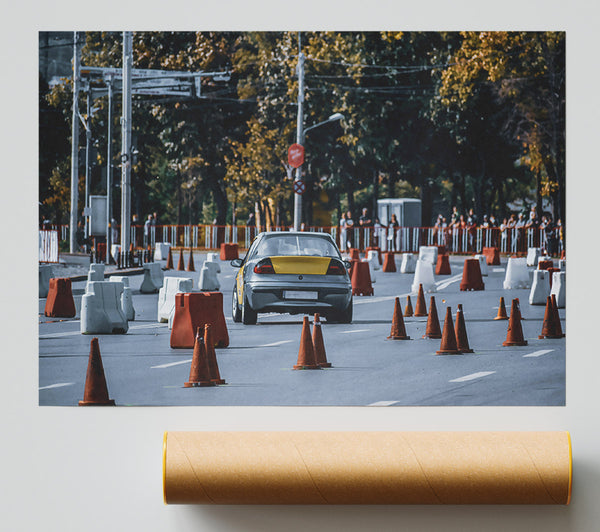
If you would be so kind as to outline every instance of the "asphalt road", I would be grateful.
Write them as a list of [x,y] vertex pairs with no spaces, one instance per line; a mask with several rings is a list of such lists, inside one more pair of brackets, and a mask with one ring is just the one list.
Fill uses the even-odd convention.
[[[469,342],[474,354],[436,355],[441,340],[423,339],[427,318],[405,318],[406,331],[412,340],[394,341],[385,339],[390,333],[395,296],[400,296],[403,310],[413,279],[413,274],[377,272],[374,296],[354,296],[354,319],[352,324],[322,324],[328,361],[334,366],[330,369],[294,371],[298,355],[302,316],[260,314],[257,326],[234,324],[229,313],[234,269],[225,261],[219,278],[224,296],[224,308],[230,339],[230,347],[217,350],[219,370],[227,385],[205,388],[183,388],[189,376],[192,349],[170,349],[168,325],[156,323],[158,294],[140,294],[141,275],[130,277],[136,318],[125,335],[98,335],[110,398],[120,405],[359,405],[386,406],[419,405],[565,405],[565,339],[540,339],[545,306],[529,306],[528,302],[529,289],[505,290],[501,287],[505,274],[506,258],[497,268],[490,265],[484,291],[464,292],[459,291],[464,257],[457,256],[450,259],[452,275],[436,277],[437,293],[425,295],[428,309],[430,295],[434,295],[441,327],[448,306],[455,312],[458,303],[463,305]],[[86,282],[74,282],[73,288],[77,314],[76,318],[60,320],[43,317],[45,299],[39,299],[39,405],[76,405],[83,397],[91,336],[79,334],[79,309]],[[528,346],[502,347],[506,338],[508,321],[494,321],[501,295],[505,299],[508,313],[512,298],[520,298],[523,330]],[[199,253],[194,256],[197,273],[166,271],[167,276],[193,277],[196,287],[204,255]],[[560,309],[563,332],[565,328],[565,309]]]

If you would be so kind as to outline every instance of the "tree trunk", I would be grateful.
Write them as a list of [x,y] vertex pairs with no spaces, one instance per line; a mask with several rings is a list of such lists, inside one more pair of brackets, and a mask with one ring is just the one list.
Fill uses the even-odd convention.
[[213,197],[217,208],[217,225],[225,225],[226,221],[228,202],[226,194],[219,185],[218,179],[211,180]]
[[378,204],[377,202],[379,198],[379,173],[376,169],[373,172],[373,194],[372,209],[371,218],[374,223],[376,217],[378,216],[377,211],[378,213]]

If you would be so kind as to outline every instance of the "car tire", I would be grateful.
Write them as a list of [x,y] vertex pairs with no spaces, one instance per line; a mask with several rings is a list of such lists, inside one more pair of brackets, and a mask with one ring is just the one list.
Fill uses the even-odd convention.
[[333,323],[339,323],[348,324],[352,322],[353,314],[353,309],[352,298],[350,302],[344,311],[335,312],[327,316],[327,321]]
[[257,313],[250,306],[248,302],[246,297],[244,295],[243,302],[241,312],[241,320],[243,324],[248,325],[253,325],[257,323]]
[[240,307],[238,303],[237,291],[235,286],[234,286],[232,298],[232,318],[234,322],[239,323],[242,321],[242,313]]

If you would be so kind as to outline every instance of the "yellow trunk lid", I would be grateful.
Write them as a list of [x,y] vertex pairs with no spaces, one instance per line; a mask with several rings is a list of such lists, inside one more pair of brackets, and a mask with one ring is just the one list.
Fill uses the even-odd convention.
[[325,275],[328,269],[330,261],[330,257],[296,256],[271,256],[270,259],[276,274],[318,274]]

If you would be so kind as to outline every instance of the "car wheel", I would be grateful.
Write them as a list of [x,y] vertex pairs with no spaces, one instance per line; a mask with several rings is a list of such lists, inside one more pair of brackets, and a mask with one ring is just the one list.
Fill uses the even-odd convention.
[[241,310],[239,304],[238,305],[237,291],[235,285],[234,287],[232,299],[232,317],[233,321],[237,323],[241,322],[242,318]]
[[257,314],[250,306],[248,302],[246,297],[244,295],[243,302],[241,312],[241,320],[243,324],[248,325],[252,325],[257,323]]
[[327,318],[327,321],[334,323],[342,323],[347,324],[352,322],[353,314],[353,306],[352,299],[344,311],[341,311],[330,314]]

